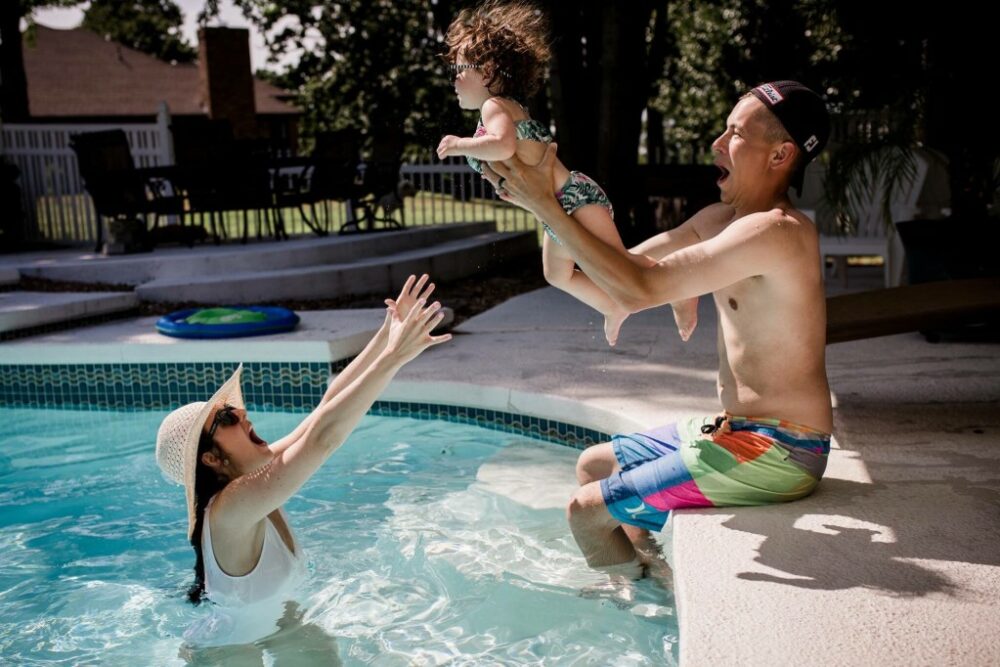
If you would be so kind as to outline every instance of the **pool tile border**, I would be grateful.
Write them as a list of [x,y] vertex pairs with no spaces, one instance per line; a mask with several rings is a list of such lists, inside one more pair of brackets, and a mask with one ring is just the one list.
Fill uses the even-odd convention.
[[[144,410],[166,410],[189,402],[205,400],[226,380],[236,367],[234,363],[142,363],[58,365],[48,364],[0,365],[0,406],[8,407],[139,411]],[[376,401],[369,414],[429,420],[440,419],[529,437],[581,449],[610,439],[609,434],[573,424],[510,412],[449,404],[397,401]],[[244,362],[244,396],[248,406],[257,411],[308,412],[321,400],[329,374],[344,370],[350,359],[333,362]]]

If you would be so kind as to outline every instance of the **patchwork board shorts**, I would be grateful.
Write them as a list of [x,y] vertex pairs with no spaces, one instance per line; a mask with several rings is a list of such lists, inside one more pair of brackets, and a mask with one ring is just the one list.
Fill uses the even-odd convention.
[[604,500],[611,514],[620,522],[651,530],[662,530],[671,510],[683,508],[760,505],[796,500],[812,493],[825,470],[830,446],[830,435],[807,427],[776,419],[745,418],[728,416],[697,418],[664,426],[645,432],[613,436],[612,447],[621,469],[600,483]]

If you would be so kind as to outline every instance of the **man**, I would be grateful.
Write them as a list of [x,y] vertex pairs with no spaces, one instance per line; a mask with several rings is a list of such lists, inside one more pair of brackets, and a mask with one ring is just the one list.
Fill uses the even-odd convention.
[[646,530],[661,530],[672,508],[753,505],[793,500],[810,494],[824,471],[832,426],[832,409],[825,367],[825,302],[816,226],[789,201],[788,186],[801,187],[804,168],[825,146],[829,133],[829,117],[820,96],[797,82],[781,81],[760,85],[741,98],[728,117],[725,132],[712,144],[722,202],[703,209],[679,227],[648,240],[631,251],[661,258],[653,267],[641,267],[601,242],[565,214],[551,191],[554,144],[539,165],[530,168],[516,159],[493,166],[504,198],[528,209],[553,229],[588,276],[631,312],[711,294],[718,314],[719,392],[723,413],[622,436],[584,451],[578,462],[577,475],[581,486],[567,507],[573,535],[591,567],[636,574],[657,561]]

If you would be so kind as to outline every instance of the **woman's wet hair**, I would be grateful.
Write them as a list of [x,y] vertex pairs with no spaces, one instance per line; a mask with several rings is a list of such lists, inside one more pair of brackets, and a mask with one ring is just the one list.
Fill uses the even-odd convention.
[[521,0],[507,2],[488,0],[474,8],[463,9],[449,26],[445,39],[449,49],[444,58],[451,64],[455,64],[459,57],[480,68],[487,88],[491,94],[514,99],[524,103],[535,94],[543,82],[550,56],[548,20],[544,12],[532,3]]
[[201,461],[201,454],[218,449],[212,437],[202,429],[199,439],[195,472],[195,493],[196,519],[194,528],[191,538],[191,543],[196,553],[195,574],[195,580],[187,593],[188,600],[194,604],[198,604],[203,600],[205,589],[205,576],[204,559],[202,545],[202,534],[206,508],[212,497],[226,486],[229,480],[220,476]]

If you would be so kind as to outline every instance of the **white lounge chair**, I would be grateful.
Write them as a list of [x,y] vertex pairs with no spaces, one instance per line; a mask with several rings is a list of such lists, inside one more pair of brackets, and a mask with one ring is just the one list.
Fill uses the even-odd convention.
[[[807,169],[802,196],[797,198],[798,206],[815,220],[820,230],[820,251],[824,266],[828,257],[834,257],[833,271],[843,274],[846,284],[847,257],[852,256],[878,256],[883,259],[885,287],[899,286],[902,280],[904,252],[894,228],[883,220],[881,209],[882,187],[876,187],[874,195],[865,202],[857,216],[857,227],[853,234],[847,235],[837,229],[832,215],[824,212],[820,205],[823,197],[823,182],[825,175],[825,167],[813,162]],[[910,220],[917,216],[919,209],[917,204],[927,176],[928,161],[918,153],[916,160],[916,172],[913,181],[897,192],[890,208],[892,221]]]

